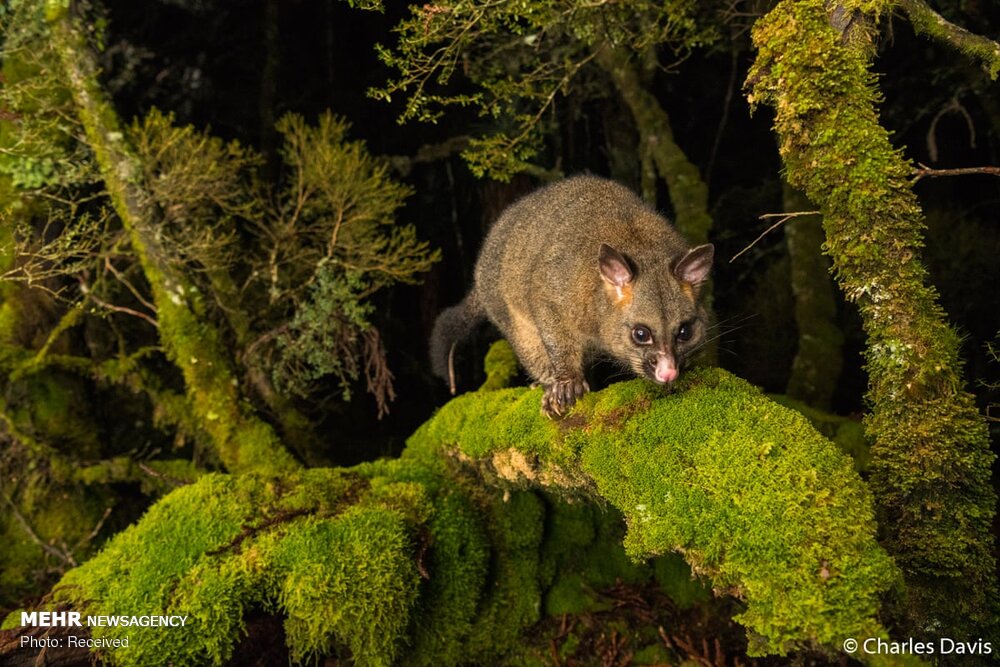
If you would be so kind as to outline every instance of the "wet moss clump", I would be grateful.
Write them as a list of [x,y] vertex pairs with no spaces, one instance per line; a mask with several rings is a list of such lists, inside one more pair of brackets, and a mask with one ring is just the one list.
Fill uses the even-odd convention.
[[402,484],[385,486],[344,471],[313,470],[283,477],[209,475],[172,493],[151,508],[142,521],[117,535],[98,556],[67,574],[53,592],[52,602],[67,604],[87,615],[179,615],[187,618],[184,627],[90,627],[93,637],[130,637],[129,646],[112,653],[113,664],[220,664],[230,658],[243,629],[244,617],[251,608],[269,609],[284,616],[288,649],[293,662],[337,652],[353,656],[358,665],[389,665],[396,659],[417,592],[419,573],[411,554],[415,528],[425,521],[428,505],[417,486]]

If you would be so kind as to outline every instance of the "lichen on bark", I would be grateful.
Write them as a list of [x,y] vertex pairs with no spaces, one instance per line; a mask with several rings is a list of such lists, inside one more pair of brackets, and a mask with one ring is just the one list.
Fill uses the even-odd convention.
[[871,65],[872,20],[892,9],[888,2],[830,4],[821,0],[784,0],[755,24],[752,37],[759,53],[747,80],[751,104],[766,103],[775,108],[775,127],[789,182],[804,191],[823,213],[826,247],[844,296],[858,304],[868,340],[866,355],[871,411],[865,422],[872,443],[872,487],[879,509],[885,544],[903,569],[908,585],[907,613],[911,630],[952,637],[994,632],[996,589],[991,522],[997,497],[989,482],[992,461],[985,424],[970,394],[963,390],[957,336],[948,324],[918,256],[924,239],[922,213],[908,181],[910,168],[877,120],[879,93]]

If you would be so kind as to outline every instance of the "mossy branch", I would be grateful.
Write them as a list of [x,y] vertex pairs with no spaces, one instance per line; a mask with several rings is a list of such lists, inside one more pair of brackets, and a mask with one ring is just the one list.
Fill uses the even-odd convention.
[[916,33],[926,35],[959,51],[971,58],[981,62],[983,68],[989,75],[991,79],[996,80],[1000,71],[1000,44],[988,38],[974,33],[945,19],[922,0],[899,0],[899,5],[906,14]]
[[659,388],[641,380],[618,384],[590,396],[562,422],[554,423],[537,414],[538,390],[511,389],[461,396],[444,407],[411,438],[403,457],[427,461],[444,453],[517,486],[541,486],[564,493],[594,493],[621,510],[628,525],[625,547],[635,559],[679,551],[695,571],[710,577],[716,590],[733,593],[746,601],[746,611],[737,619],[751,631],[751,653],[782,653],[804,646],[837,646],[845,636],[876,636],[884,633],[876,619],[880,596],[895,582],[896,570],[874,539],[875,525],[871,498],[846,456],[812,429],[803,416],[770,402],[750,385],[718,369],[691,372],[672,395],[664,396]]
[[70,458],[48,443],[35,437],[22,429],[4,401],[0,399],[0,422],[7,437],[26,449],[28,456],[36,465],[44,468],[49,479],[58,484],[104,485],[113,483],[136,482],[141,484],[144,494],[159,495],[195,480],[204,473],[190,461],[179,460],[138,461],[126,455],[99,461],[83,461]]
[[[786,390],[790,396],[822,409],[829,409],[843,364],[842,351],[844,337],[836,321],[836,290],[829,272],[829,263],[822,253],[824,237],[821,220],[812,216],[805,216],[785,227],[785,237],[790,263],[790,282],[795,302],[795,316],[798,344]],[[783,203],[786,211],[797,211],[812,208],[811,203],[797,190],[783,182]]]
[[610,76],[623,100],[629,108],[638,128],[643,149],[649,151],[657,170],[667,184],[675,214],[675,224],[692,244],[707,243],[712,220],[708,212],[708,188],[698,170],[676,143],[669,117],[658,101],[642,83],[631,53],[619,47],[606,46],[599,51],[596,61]]
[[[757,389],[717,369],[691,372],[673,394],[638,379],[587,396],[561,423],[538,415],[539,390],[507,389],[469,393],[450,402],[412,436],[403,456],[343,470],[315,469],[278,476],[209,475],[161,499],[139,523],[113,538],[99,555],[66,575],[50,599],[88,614],[177,614],[191,619],[183,628],[92,627],[94,637],[132,636],[128,647],[110,653],[115,664],[223,664],[237,651],[248,612],[261,604],[284,619],[285,637],[292,662],[349,651],[358,665],[449,665],[503,661],[522,646],[521,633],[546,610],[562,614],[583,587],[649,579],[650,570],[628,562],[677,551],[717,589],[745,600],[745,610],[736,618],[751,631],[751,654],[783,653],[803,647],[837,648],[844,637],[886,637],[877,617],[880,599],[898,579],[894,564],[875,542],[872,500],[847,457],[815,431],[801,415],[770,402]],[[594,507],[604,501],[621,511],[628,526],[622,551],[617,512]],[[506,365],[502,349],[493,355],[498,379]]]
[[128,144],[116,113],[98,84],[96,62],[85,40],[82,25],[69,11],[55,12],[51,27],[54,48],[59,54],[65,80],[74,100],[76,109],[116,212],[127,230],[154,296],[161,340],[169,358],[182,370],[192,410],[211,441],[220,459],[230,470],[262,469],[288,470],[297,466],[270,426],[256,416],[243,404],[227,353],[219,333],[203,314],[202,296],[188,278],[171,263],[157,233],[158,211],[149,192],[144,191],[141,165]]

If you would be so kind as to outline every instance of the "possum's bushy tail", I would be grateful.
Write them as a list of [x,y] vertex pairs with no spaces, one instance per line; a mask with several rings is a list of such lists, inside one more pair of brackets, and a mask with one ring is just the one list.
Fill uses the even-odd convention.
[[486,316],[485,311],[480,306],[473,289],[460,303],[441,312],[435,323],[430,342],[430,356],[434,373],[448,382],[452,395],[456,391],[453,364],[453,352],[457,343],[468,336]]

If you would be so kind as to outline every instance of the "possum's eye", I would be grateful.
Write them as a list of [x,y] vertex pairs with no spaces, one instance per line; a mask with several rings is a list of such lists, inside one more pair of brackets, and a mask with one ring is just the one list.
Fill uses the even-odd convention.
[[689,341],[692,337],[693,333],[693,328],[690,323],[684,323],[680,325],[676,334],[676,339],[681,342],[685,342]]
[[652,343],[652,334],[646,326],[640,325],[633,328],[632,335],[634,342],[641,345]]

